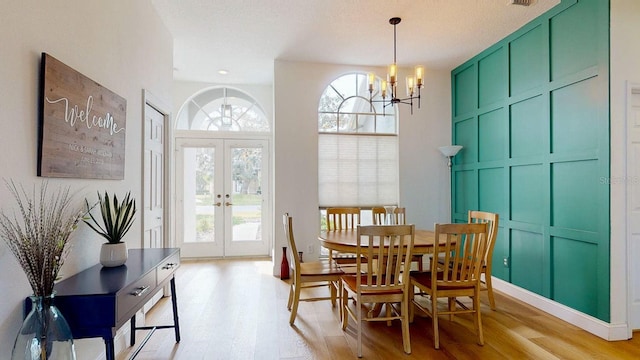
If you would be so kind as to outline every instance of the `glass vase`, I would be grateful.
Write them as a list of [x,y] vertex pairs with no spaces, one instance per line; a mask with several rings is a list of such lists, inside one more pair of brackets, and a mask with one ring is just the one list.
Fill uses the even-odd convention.
[[48,359],[65,360],[75,360],[76,356],[70,327],[56,306],[53,304],[54,294],[47,296],[31,296],[31,309],[23,322],[14,344],[12,354],[12,360],[44,360]]
[[384,206],[385,212],[385,216],[384,225],[396,225],[396,218],[395,211],[397,207],[395,206]]

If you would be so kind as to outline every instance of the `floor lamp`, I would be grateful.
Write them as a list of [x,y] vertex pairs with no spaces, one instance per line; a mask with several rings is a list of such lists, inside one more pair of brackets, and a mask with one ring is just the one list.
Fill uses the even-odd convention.
[[464,147],[459,145],[451,145],[449,146],[443,146],[438,148],[443,155],[448,158],[449,178],[450,188],[449,205],[450,203],[449,213],[450,218],[451,216],[451,194],[453,186],[451,183],[451,178],[452,158]]

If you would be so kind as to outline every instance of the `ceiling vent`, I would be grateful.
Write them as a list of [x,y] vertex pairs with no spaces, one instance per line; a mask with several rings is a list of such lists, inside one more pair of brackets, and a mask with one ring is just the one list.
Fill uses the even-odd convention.
[[533,4],[536,0],[510,0],[510,4],[512,5],[516,5],[529,6]]

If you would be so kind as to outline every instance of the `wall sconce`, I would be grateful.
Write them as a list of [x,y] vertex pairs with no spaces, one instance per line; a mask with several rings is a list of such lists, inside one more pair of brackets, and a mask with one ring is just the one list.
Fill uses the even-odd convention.
[[453,157],[464,147],[460,145],[451,145],[449,146],[443,146],[438,148],[443,155],[448,158],[448,166],[450,170],[452,166],[452,157]]

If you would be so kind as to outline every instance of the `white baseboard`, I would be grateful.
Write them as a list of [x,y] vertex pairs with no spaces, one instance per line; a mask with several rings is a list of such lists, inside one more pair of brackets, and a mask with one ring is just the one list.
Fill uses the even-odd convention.
[[[493,288],[543,311],[606,340],[610,341],[625,340],[629,339],[629,335],[628,324],[624,323],[614,324],[608,323],[544,297],[497,278],[493,276],[492,281]],[[499,311],[499,303],[497,306]]]

